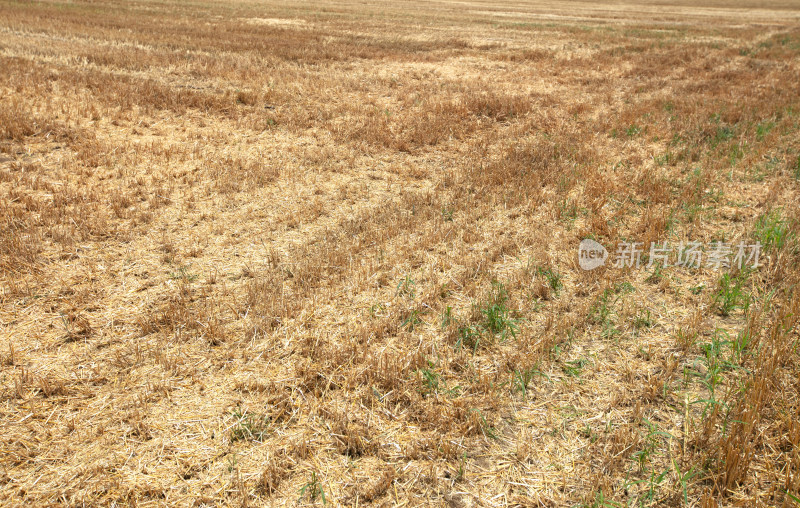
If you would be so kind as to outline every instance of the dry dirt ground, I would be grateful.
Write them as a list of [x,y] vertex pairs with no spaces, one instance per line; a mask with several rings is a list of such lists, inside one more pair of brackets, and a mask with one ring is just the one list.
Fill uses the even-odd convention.
[[[213,2],[76,0],[35,2],[0,0],[0,504],[6,506],[78,505],[287,506],[794,506],[800,496],[799,358],[800,8],[795,1],[556,2],[248,0]],[[755,269],[665,266],[580,270],[577,244],[591,237],[613,251],[619,241],[761,243],[761,266]]]

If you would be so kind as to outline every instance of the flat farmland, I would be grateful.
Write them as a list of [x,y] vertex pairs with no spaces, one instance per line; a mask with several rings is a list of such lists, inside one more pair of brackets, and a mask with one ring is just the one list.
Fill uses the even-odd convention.
[[796,506],[800,500],[800,5],[791,1],[371,1],[0,1],[0,503],[4,506],[714,506]]

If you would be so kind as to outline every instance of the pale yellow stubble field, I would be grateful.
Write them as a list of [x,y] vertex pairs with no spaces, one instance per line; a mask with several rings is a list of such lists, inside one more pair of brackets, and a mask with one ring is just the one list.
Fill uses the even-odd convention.
[[[798,493],[797,314],[798,68],[800,12],[792,2],[619,3],[565,2],[2,2],[0,10],[0,314],[0,499],[6,504],[300,505],[600,506],[604,505],[789,505]],[[762,241],[766,266],[751,273],[675,268],[583,271],[577,265],[577,244],[589,236],[610,247],[619,241]]]

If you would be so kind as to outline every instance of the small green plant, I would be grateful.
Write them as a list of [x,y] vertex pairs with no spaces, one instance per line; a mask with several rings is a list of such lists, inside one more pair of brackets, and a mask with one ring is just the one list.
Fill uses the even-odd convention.
[[654,155],[654,162],[659,166],[664,166],[668,165],[673,161],[675,157],[671,151],[667,151],[659,155]]
[[601,333],[601,337],[604,339],[614,340],[622,334],[622,331],[614,325],[612,321],[609,320],[604,323]]
[[671,439],[672,435],[664,431],[659,431],[656,424],[645,418],[641,419],[647,425],[647,430],[643,438],[642,448],[631,455],[631,459],[638,464],[640,471],[643,471],[646,464],[650,459],[651,456],[658,452],[659,444],[661,438]]
[[745,153],[746,143],[735,143],[730,146],[728,153],[728,157],[730,165],[732,166],[736,165],[737,162],[744,157]]
[[383,311],[384,307],[381,303],[377,303],[370,306],[369,311],[370,317],[375,318],[379,316]]
[[792,238],[792,234],[786,221],[783,217],[780,209],[774,209],[769,212],[762,215],[755,223],[753,235],[756,240],[762,245],[765,250],[780,249]]
[[687,505],[689,505],[688,494],[688,482],[693,478],[700,475],[701,472],[695,470],[694,466],[684,473],[681,473],[678,463],[675,458],[672,458],[672,462],[678,481],[681,486],[684,502]]
[[572,327],[566,331],[565,337],[561,340],[556,341],[553,345],[550,350],[550,357],[555,360],[559,358],[563,352],[570,348],[574,340],[574,335],[575,329]]
[[703,413],[704,417],[715,406],[721,403],[716,398],[716,389],[723,380],[723,373],[729,370],[736,369],[735,358],[735,352],[730,360],[725,358],[724,351],[726,347],[733,344],[726,331],[722,329],[716,329],[709,343],[699,344],[703,354],[702,361],[705,365],[701,368],[694,367],[689,369],[684,373],[685,377],[696,377],[708,392],[707,398],[696,399],[692,404],[704,404]]
[[324,490],[318,479],[316,472],[312,472],[310,480],[300,489],[300,500],[307,495],[312,503],[315,503],[319,498],[322,502],[324,506],[327,503]]
[[585,358],[580,358],[575,360],[565,362],[562,366],[563,372],[571,377],[580,377],[582,370],[589,362],[589,360]]
[[410,275],[406,275],[398,284],[396,291],[396,294],[400,296],[405,296],[410,299],[414,299],[416,292],[415,282]]
[[796,180],[800,180],[800,155],[798,155],[796,163],[794,169],[794,177]]
[[654,321],[652,317],[649,309],[640,309],[634,318],[633,323],[633,327],[637,330],[644,328],[650,328],[654,325]]
[[635,291],[634,286],[628,282],[623,282],[615,285],[613,288],[607,288],[598,298],[590,310],[589,319],[602,327],[601,336],[608,339],[614,339],[623,333],[616,326],[612,317],[613,313],[612,306],[622,297]]
[[631,124],[626,130],[626,135],[630,138],[632,138],[641,133],[642,129],[638,126],[635,124]]
[[745,292],[743,288],[744,276],[732,277],[727,273],[722,276],[719,282],[717,292],[714,296],[714,305],[718,313],[723,316],[727,316],[736,309],[740,309],[747,310],[750,303],[750,297]]
[[563,284],[561,280],[561,275],[554,270],[550,268],[537,267],[537,273],[538,275],[545,278],[549,287],[552,291],[554,295],[558,295],[562,288],[563,288]]
[[577,219],[579,213],[579,209],[578,205],[576,201],[572,199],[562,199],[557,204],[557,210],[559,219],[567,220],[571,221]]
[[417,326],[423,323],[420,311],[416,309],[411,309],[408,313],[403,320],[400,327],[406,329],[410,332],[414,330]]
[[439,388],[439,383],[440,375],[435,370],[435,366],[432,361],[428,361],[428,366],[419,370],[423,387],[424,394],[432,394],[437,392]]
[[451,397],[457,397],[460,391],[460,386],[455,386],[454,388],[448,389],[446,383],[442,378],[442,377],[436,370],[436,365],[428,359],[427,361],[427,366],[418,370],[422,386],[421,393],[425,396],[441,393]]
[[270,423],[269,417],[265,415],[259,415],[249,412],[238,407],[232,411],[232,417],[237,421],[231,429],[230,434],[230,438],[231,442],[242,441],[261,441],[267,433],[269,429]]
[[238,467],[238,457],[236,453],[232,453],[234,454],[229,455],[226,460],[227,466],[227,470],[230,474],[236,471]]
[[700,374],[695,370],[692,374],[699,377],[700,382],[708,389],[708,399],[699,399],[693,402],[706,404],[703,413],[704,418],[710,408],[717,404],[716,393],[716,388],[722,380],[722,370],[720,364],[716,358],[708,358],[710,354],[707,349],[707,356],[706,360],[708,365],[708,370],[705,371],[705,375]]
[[675,334],[676,342],[685,350],[689,350],[695,343],[697,339],[698,334],[696,331],[684,328],[678,328]]
[[650,283],[655,284],[659,283],[664,277],[662,272],[663,268],[663,264],[655,264],[654,271],[646,278],[646,282]]
[[630,486],[646,484],[647,490],[640,494],[640,499],[639,506],[652,506],[660,489],[662,483],[671,470],[668,469],[658,474],[651,469],[649,477],[644,479],[628,483],[627,485]]
[[620,508],[624,505],[606,498],[602,491],[600,491],[595,493],[594,497],[591,503],[586,503],[583,505],[587,508]]
[[475,352],[481,343],[481,331],[477,326],[466,324],[460,326],[458,329],[456,342],[454,346],[457,351],[464,347],[471,349]]
[[177,272],[170,272],[169,277],[174,280],[181,280],[187,282],[194,282],[198,277],[198,275],[189,272],[189,266],[183,265],[179,267]]
[[537,376],[547,377],[547,375],[541,371],[537,363],[535,366],[523,369],[515,369],[512,375],[512,388],[514,392],[521,392],[523,396],[523,400],[527,400],[527,396],[528,388],[533,379]]
[[479,420],[482,433],[487,437],[491,439],[498,439],[496,431],[487,421],[484,414],[478,409],[472,410],[477,413]]
[[690,292],[695,295],[699,295],[703,290],[705,288],[705,284],[701,284],[690,288],[689,289]]
[[497,281],[493,281],[489,297],[481,311],[483,318],[482,328],[487,332],[495,336],[499,336],[501,340],[505,340],[509,335],[515,338],[519,328],[518,324],[519,320],[512,317],[512,311],[508,308],[507,303],[509,297],[506,289],[504,285]]
[[594,432],[590,425],[587,422],[583,428],[578,429],[578,434],[585,438],[589,439],[591,443],[596,442],[599,436],[596,432]]
[[634,287],[628,282],[624,282],[614,286],[614,288],[609,288],[605,289],[593,306],[590,311],[590,319],[597,324],[606,324],[612,315],[612,306],[617,302],[619,298],[634,291]]
[[458,482],[464,480],[466,473],[466,465],[467,457],[466,452],[463,452],[459,461],[459,466],[455,476],[454,481]]
[[614,290],[615,294],[624,295],[632,293],[635,291],[635,287],[631,283],[626,281],[626,282],[619,283],[615,285]]
[[720,143],[727,141],[733,138],[734,134],[734,130],[728,126],[719,126],[716,131],[715,135],[712,141],[712,147],[716,147]]
[[731,342],[732,350],[732,360],[737,364],[741,364],[744,359],[744,355],[748,352],[752,340],[750,328],[744,328],[738,333],[736,338]]
[[771,121],[765,121],[758,124],[756,128],[756,136],[758,141],[762,141],[766,136],[775,126],[775,122]]
[[685,204],[683,205],[685,217],[686,222],[691,223],[695,222],[697,218],[701,215],[704,210],[702,204],[692,203],[690,204]]
[[590,318],[594,323],[601,324],[605,324],[609,319],[612,313],[611,306],[614,303],[609,301],[611,296],[613,296],[613,291],[606,289],[593,306],[590,311]]
[[452,306],[446,306],[441,315],[441,328],[444,329],[454,323],[454,318],[452,312]]
[[452,222],[453,220],[453,210],[451,209],[446,208],[442,208],[442,212],[441,210],[443,220],[446,222]]

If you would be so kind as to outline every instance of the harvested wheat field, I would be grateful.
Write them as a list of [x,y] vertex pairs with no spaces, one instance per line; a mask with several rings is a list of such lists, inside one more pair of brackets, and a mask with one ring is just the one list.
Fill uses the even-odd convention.
[[258,0],[216,2],[76,0],[0,3],[0,506],[694,506],[797,506],[800,493],[800,4],[789,0],[555,2]]

